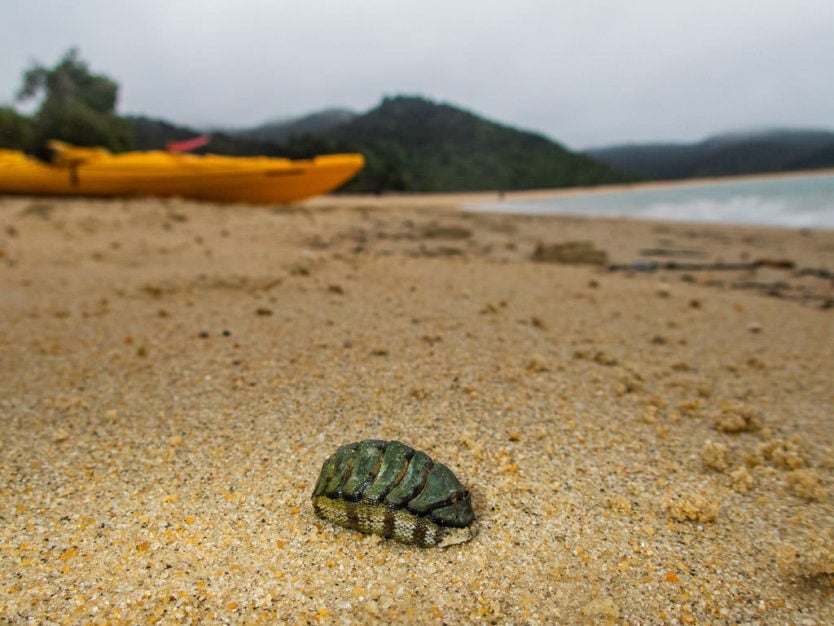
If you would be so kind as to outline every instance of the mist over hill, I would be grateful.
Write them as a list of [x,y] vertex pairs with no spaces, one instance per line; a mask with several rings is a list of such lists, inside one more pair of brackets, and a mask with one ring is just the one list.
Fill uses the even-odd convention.
[[647,179],[676,179],[781,172],[834,167],[834,132],[828,130],[806,129],[773,129],[756,131],[743,131],[717,135],[696,143],[666,144],[636,144],[609,146],[585,151],[586,155],[619,170]]
[[332,108],[298,117],[271,121],[251,128],[225,131],[229,134],[262,142],[268,142],[280,144],[294,137],[305,135],[327,134],[334,129],[350,122],[360,115],[345,108]]

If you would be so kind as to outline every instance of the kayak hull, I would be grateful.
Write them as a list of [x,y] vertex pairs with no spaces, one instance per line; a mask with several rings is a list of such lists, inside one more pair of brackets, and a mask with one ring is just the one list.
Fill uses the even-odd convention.
[[0,194],[114,197],[136,196],[179,197],[223,203],[285,204],[299,201],[334,190],[354,176],[365,165],[361,154],[343,154],[319,156],[306,160],[294,160],[264,157],[230,157],[211,155],[174,154],[159,151],[112,154],[100,149],[88,149],[63,146],[54,164],[46,164],[17,151],[0,150]]

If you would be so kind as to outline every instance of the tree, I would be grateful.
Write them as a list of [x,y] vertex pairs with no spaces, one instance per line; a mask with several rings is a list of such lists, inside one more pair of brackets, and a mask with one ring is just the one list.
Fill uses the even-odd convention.
[[115,109],[118,96],[118,85],[108,77],[91,73],[87,65],[80,57],[77,49],[71,48],[52,69],[36,64],[26,71],[23,77],[23,84],[17,95],[17,101],[24,101],[43,95],[43,99],[34,119],[34,141],[37,148],[42,148],[49,139],[57,139],[81,146],[102,146],[115,151],[129,149],[131,141],[129,124],[115,116]]
[[0,107],[0,149],[18,149],[25,148],[31,145],[34,134],[33,126],[31,120],[19,114],[10,107]]

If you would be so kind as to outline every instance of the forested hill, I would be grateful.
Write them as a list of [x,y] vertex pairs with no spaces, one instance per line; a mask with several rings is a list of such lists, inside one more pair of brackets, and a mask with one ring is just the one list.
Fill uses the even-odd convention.
[[[337,115],[327,112],[281,123],[275,123],[255,128],[212,133],[210,144],[198,151],[237,155],[256,154],[302,158],[333,152],[360,152],[366,157],[366,167],[344,189],[357,192],[439,192],[530,189],[595,185],[620,182],[634,179],[588,157],[574,153],[543,136],[491,122],[458,108],[416,97],[396,97],[384,99],[379,106],[361,115],[339,111]],[[136,149],[160,149],[167,143],[198,134],[197,130],[173,126],[163,121],[130,117]]]
[[386,98],[378,107],[331,131],[326,136],[338,146],[364,153],[367,166],[350,187],[363,190],[434,191],[512,190],[592,185],[624,181],[628,177],[585,156],[576,154],[540,135],[522,131],[492,122],[455,107],[415,97]]
[[644,144],[613,146],[586,151],[586,155],[620,170],[648,179],[673,179],[781,172],[834,167],[834,132],[823,130],[773,130],[756,132],[741,132],[715,136],[701,142],[689,144]]

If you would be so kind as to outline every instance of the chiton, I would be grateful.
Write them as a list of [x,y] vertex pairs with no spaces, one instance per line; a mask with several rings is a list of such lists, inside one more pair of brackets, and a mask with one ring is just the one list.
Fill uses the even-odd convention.
[[422,547],[445,547],[470,540],[477,531],[470,493],[446,466],[433,460],[426,454],[397,441],[365,440],[343,445],[324,462],[312,496],[314,512],[321,518],[364,533],[371,533]]

